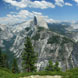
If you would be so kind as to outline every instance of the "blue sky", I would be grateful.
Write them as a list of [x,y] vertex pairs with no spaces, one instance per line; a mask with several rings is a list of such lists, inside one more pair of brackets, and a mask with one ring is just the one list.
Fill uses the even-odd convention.
[[43,16],[46,20],[51,21],[59,20],[62,21],[66,20],[67,21],[78,21],[78,0],[0,0],[0,22],[1,24],[6,23],[16,22],[20,21],[19,22],[27,20],[30,18],[32,18],[35,14],[35,16],[38,15]]

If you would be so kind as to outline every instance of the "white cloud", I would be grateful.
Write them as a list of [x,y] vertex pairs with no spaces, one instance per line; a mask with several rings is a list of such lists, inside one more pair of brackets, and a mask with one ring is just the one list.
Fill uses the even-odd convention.
[[65,5],[70,6],[74,6],[70,3],[67,3],[66,1]]
[[[7,3],[10,3],[11,5],[16,6],[22,8],[26,7],[27,6],[24,2],[24,0],[20,1],[22,2],[18,2],[15,0],[3,0]],[[26,0],[26,1],[27,1],[28,0]]]
[[33,15],[41,16],[43,14],[39,12],[34,12],[33,10],[32,14],[33,12]]
[[73,0],[77,3],[78,3],[78,0]]
[[64,6],[64,0],[55,0],[55,5],[62,7]]
[[15,13],[12,12],[5,17],[1,17],[0,20],[0,24],[9,24],[7,23],[12,24],[20,22],[25,21],[29,19],[34,17],[34,15],[37,16],[42,16],[42,13],[38,12],[33,12],[35,11],[30,12],[27,10],[22,10],[17,13],[13,12]]
[[38,12],[33,12],[35,11],[30,12],[27,10],[22,10],[17,13],[16,12],[12,12],[5,17],[1,17],[0,20],[0,24],[12,24],[19,23],[24,21],[28,21],[26,20],[31,19],[35,16],[42,16],[46,22],[50,23],[54,23],[58,21],[52,19],[47,16],[44,16],[42,13]]
[[32,2],[30,6],[36,8],[34,7],[44,9],[46,8],[50,8],[48,7],[53,8],[55,8],[55,4],[54,6],[52,3],[44,1],[34,1],[33,4]]
[[9,3],[14,6],[21,8],[29,7],[36,8],[46,9],[47,8],[55,8],[55,5],[52,3],[45,1],[47,0],[37,1],[33,1],[33,2],[30,0],[22,0],[19,2],[18,2],[15,0],[3,0],[7,3]]
[[50,18],[47,16],[43,16],[43,17],[47,23],[59,23],[60,21],[59,20],[55,20],[51,18]]
[[58,23],[60,21],[52,19],[48,18],[47,17],[46,22],[51,23]]
[[74,6],[70,3],[66,2],[63,1],[65,0],[55,0],[55,5],[62,7],[65,5],[68,6]]
[[[22,0],[19,2],[15,0],[4,0],[5,2],[11,4],[13,7],[14,5],[17,9],[20,8],[24,8],[28,7],[33,8],[38,8],[42,9],[51,8],[55,8],[56,5],[62,7],[65,5],[70,6],[71,6],[73,5],[67,2],[65,4],[64,0],[55,0],[55,4],[54,4],[51,2],[49,2],[45,0],[38,1],[38,0],[33,1],[31,0]],[[74,1],[78,3],[78,0],[74,0]]]

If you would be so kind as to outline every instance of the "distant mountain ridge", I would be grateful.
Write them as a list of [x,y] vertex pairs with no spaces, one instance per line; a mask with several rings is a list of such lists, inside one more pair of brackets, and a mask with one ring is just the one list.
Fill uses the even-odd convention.
[[[10,58],[12,59],[14,56],[18,58],[19,68],[22,69],[21,66],[21,54],[23,50],[24,46],[24,42],[26,37],[29,36],[31,37],[33,45],[35,49],[35,52],[39,53],[38,54],[38,60],[36,66],[37,64],[37,70],[42,70],[47,66],[48,62],[48,60],[52,60],[54,64],[57,60],[59,62],[59,66],[64,70],[71,68],[76,67],[78,66],[78,61],[77,63],[78,58],[77,55],[78,55],[77,51],[78,51],[77,47],[78,47],[77,43],[73,40],[73,37],[69,37],[73,34],[72,33],[71,31],[69,35],[68,32],[69,34],[69,30],[67,30],[70,26],[65,25],[61,24],[50,24],[46,23],[46,21],[41,17],[35,17],[33,18],[35,19],[31,20],[18,24],[14,25],[16,26],[11,26],[11,28],[6,27],[8,26],[3,26],[3,29],[1,24],[0,26],[0,31],[1,29],[0,34],[1,37],[0,41],[0,45],[3,49],[3,50],[7,51],[8,55],[10,55],[9,59]],[[65,34],[62,34],[63,33]]]

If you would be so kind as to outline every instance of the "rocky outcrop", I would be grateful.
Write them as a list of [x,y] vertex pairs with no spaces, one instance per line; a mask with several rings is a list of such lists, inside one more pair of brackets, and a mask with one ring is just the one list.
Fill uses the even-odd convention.
[[[36,18],[35,16],[34,22],[35,20],[35,25],[36,23],[38,27],[43,27],[47,29],[48,29],[48,26],[46,22],[42,16],[37,16]],[[36,22],[36,20],[37,20],[37,21]]]

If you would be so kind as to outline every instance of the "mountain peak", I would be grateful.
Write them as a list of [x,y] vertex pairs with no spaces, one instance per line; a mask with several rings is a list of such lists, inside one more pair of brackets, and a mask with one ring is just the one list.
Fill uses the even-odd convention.
[[47,29],[48,27],[47,23],[42,16],[34,16],[34,25],[36,25],[40,27],[43,27]]

